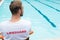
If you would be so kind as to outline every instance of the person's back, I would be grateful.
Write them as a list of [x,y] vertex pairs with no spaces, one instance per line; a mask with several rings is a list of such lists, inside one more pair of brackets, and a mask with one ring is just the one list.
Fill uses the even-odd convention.
[[2,35],[6,38],[4,39],[11,40],[24,40],[29,37],[29,33],[31,29],[30,27],[31,25],[29,24],[32,24],[28,21],[24,20],[19,20],[19,21],[14,23],[9,21],[7,21],[0,23],[1,28],[0,26],[0,32],[2,32]]

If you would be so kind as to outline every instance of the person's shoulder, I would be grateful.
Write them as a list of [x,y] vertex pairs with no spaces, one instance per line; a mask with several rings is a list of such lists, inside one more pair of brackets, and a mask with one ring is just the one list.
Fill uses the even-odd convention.
[[24,23],[31,24],[31,21],[29,20],[22,19],[21,21]]
[[2,21],[4,22],[0,22],[0,25],[6,24],[8,21]]
[[30,28],[31,26],[31,21],[29,20],[23,19],[25,20],[21,20],[22,25],[25,27]]
[[21,23],[26,26],[27,26],[31,25],[31,21],[30,20],[22,19],[20,23]]

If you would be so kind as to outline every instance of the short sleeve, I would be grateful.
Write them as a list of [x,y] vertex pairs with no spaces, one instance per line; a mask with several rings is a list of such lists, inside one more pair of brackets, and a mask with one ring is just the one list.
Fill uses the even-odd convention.
[[32,30],[32,23],[30,21],[28,26],[29,28],[29,32],[33,31]]

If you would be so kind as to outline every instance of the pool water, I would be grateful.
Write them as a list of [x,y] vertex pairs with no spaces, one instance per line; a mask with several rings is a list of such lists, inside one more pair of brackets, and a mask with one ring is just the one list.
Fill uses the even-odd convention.
[[[23,15],[22,19],[30,20],[32,23],[32,29],[34,32],[34,34],[30,35],[30,40],[47,40],[51,39],[49,40],[55,39],[53,40],[60,38],[60,0],[22,0],[24,12],[24,17]],[[4,0],[3,4],[0,6],[0,22],[8,20],[11,18],[11,13],[9,9],[9,5],[12,0]]]

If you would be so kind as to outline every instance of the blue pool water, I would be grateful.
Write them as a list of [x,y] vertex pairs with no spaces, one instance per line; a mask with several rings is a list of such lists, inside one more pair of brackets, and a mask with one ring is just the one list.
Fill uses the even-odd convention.
[[[47,38],[50,39],[60,38],[60,0],[22,0],[24,12],[24,16],[21,18],[28,20],[30,20],[32,23],[32,29],[34,32],[34,34],[30,35],[30,40],[46,40]],[[9,9],[9,5],[12,0],[4,0],[3,4],[0,6],[0,22],[7,20],[9,20],[11,17],[11,13]]]

